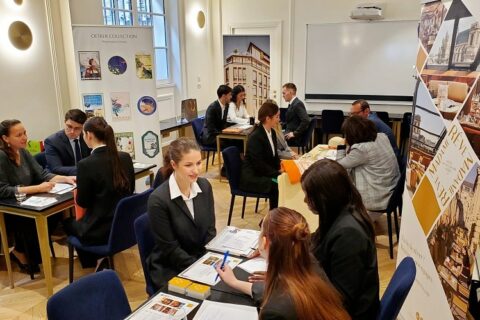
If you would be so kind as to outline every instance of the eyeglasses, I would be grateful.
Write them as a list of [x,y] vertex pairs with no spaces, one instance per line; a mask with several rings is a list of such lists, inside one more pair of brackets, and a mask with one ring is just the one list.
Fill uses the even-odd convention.
[[83,128],[84,127],[74,127],[68,124],[66,124],[66,130],[72,132],[72,131],[75,132],[81,132]]

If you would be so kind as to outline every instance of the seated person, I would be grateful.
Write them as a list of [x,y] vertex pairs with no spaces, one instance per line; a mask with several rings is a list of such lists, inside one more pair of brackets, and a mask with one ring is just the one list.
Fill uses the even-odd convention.
[[168,180],[153,191],[148,202],[148,214],[155,242],[155,246],[145,261],[151,278],[157,290],[166,288],[167,282],[174,276],[189,266],[206,252],[205,245],[216,236],[214,200],[212,188],[207,179],[199,177],[202,161],[200,148],[194,140],[187,138],[179,138],[171,143],[168,151],[173,171]]
[[241,85],[236,85],[232,90],[232,96],[231,101],[229,105],[227,118],[227,122],[231,123],[242,124],[249,124],[249,120],[250,116],[247,112],[245,104],[245,88]]
[[278,106],[270,102],[265,102],[258,111],[258,118],[260,122],[254,129],[250,135],[247,144],[247,149],[242,168],[240,183],[240,189],[252,192],[265,193],[269,193],[270,210],[278,206],[278,184],[275,179],[281,174],[280,161],[277,151],[277,140],[275,132],[273,128],[277,126],[279,122],[279,110]]
[[218,100],[217,100],[210,104],[206,111],[205,118],[204,127],[202,133],[202,140],[203,144],[208,145],[216,145],[216,136],[221,133],[221,131],[227,127],[227,117],[229,106],[231,100],[232,94],[232,90],[229,86],[225,85],[220,85],[217,91]]
[[45,139],[45,154],[48,168],[52,173],[68,175],[77,175],[77,162],[90,155],[90,150],[85,143],[82,133],[83,125],[87,118],[86,114],[82,111],[78,109],[71,109],[65,113],[65,128],[51,135]]
[[[83,217],[77,221],[71,218],[64,222],[66,233],[75,235],[83,244],[94,245],[102,245],[108,242],[112,223],[117,204],[121,199],[132,194],[135,187],[134,167],[129,153],[117,151],[113,130],[103,117],[92,117],[84,123],[84,138],[87,145],[93,150],[90,156],[81,160],[78,164],[77,187],[76,203],[81,207],[86,209]],[[98,257],[81,251],[77,250],[82,267],[94,267]]]
[[[75,177],[71,176],[63,176],[53,174],[42,168],[25,148],[28,140],[25,128],[19,120],[3,120],[0,125],[0,199],[15,198],[15,194],[19,192],[27,194],[31,194],[49,192],[54,186],[56,182],[75,184]],[[12,252],[12,259],[17,262],[21,270],[30,273],[33,277],[33,273],[39,271],[38,265],[41,261],[40,252],[35,223],[34,219],[10,215],[6,215],[7,230],[14,233],[15,248]],[[49,218],[49,226],[52,231],[59,220],[60,215],[56,215]],[[27,260],[26,252],[30,258]]]
[[307,132],[310,121],[310,119],[308,115],[304,104],[296,95],[297,87],[292,83],[285,83],[282,89],[282,95],[284,99],[288,104],[288,107],[286,113],[286,123],[284,124],[285,134],[285,138],[290,145],[299,143],[303,135]]
[[371,112],[368,102],[362,99],[361,100],[357,100],[352,103],[350,114],[353,115],[357,115],[362,117],[367,118],[373,122],[374,122],[377,132],[385,134],[388,138],[388,139],[396,157],[398,157],[400,153],[397,145],[395,137],[391,128],[384,122],[379,118],[375,112]]
[[346,119],[343,124],[342,128],[347,146],[347,150],[337,150],[337,160],[350,174],[354,183],[361,195],[365,206],[370,211],[384,211],[400,177],[399,169],[397,159],[393,151],[385,134],[381,133],[377,133],[374,123],[368,119],[357,116],[353,116]]
[[222,280],[229,286],[252,297],[256,302],[261,301],[261,310],[259,316],[260,320],[271,319],[287,320],[302,319],[351,319],[342,305],[341,297],[338,292],[332,287],[330,283],[319,276],[316,270],[316,264],[310,252],[310,231],[304,217],[296,211],[287,208],[281,207],[270,211],[263,220],[259,243],[260,254],[268,261],[268,268],[266,274],[265,282],[257,282],[253,283],[237,280],[227,263],[222,270],[219,264],[216,269]]
[[362,197],[353,184],[346,170],[334,160],[322,159],[310,166],[303,174],[301,180],[302,188],[305,194],[305,201],[311,211],[319,216],[319,227],[313,235],[311,248],[314,255],[321,265],[330,281],[343,297],[344,304],[352,319],[367,320],[376,319],[379,308],[379,281],[374,226],[362,202]]

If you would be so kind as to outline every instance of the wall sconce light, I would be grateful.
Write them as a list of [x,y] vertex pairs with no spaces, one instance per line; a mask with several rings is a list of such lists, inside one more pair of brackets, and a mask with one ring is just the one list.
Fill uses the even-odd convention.
[[206,19],[205,17],[205,13],[201,10],[200,10],[197,15],[197,23],[199,28],[202,29],[204,28]]
[[20,6],[21,4],[22,6],[23,1],[24,0],[14,0],[14,3]]
[[31,46],[33,38],[31,31],[27,24],[21,21],[15,21],[9,26],[8,33],[10,41],[14,47],[20,50],[26,50]]

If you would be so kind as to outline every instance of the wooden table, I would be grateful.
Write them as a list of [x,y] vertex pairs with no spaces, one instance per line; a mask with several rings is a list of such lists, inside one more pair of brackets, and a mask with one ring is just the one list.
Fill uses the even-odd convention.
[[228,129],[230,128],[231,131],[231,127],[230,127],[226,129],[225,128],[222,132],[222,133],[216,136],[217,152],[217,156],[219,163],[219,174],[220,180],[222,179],[221,172],[222,165],[221,148],[221,139],[228,139],[239,140],[243,141],[243,152],[246,153],[247,147],[247,143],[249,134],[253,131],[254,127],[251,127],[247,129],[243,130],[239,132],[229,132]]
[[157,166],[156,164],[148,164],[144,166],[146,167],[138,168],[137,169],[134,165],[135,180],[137,180],[144,177],[149,176],[150,187],[154,186],[153,185],[154,179],[154,173],[151,169]]
[[47,298],[53,294],[52,267],[50,257],[49,236],[47,218],[53,215],[74,207],[73,192],[69,192],[61,195],[45,193],[35,195],[37,196],[52,197],[58,200],[54,203],[43,207],[33,207],[18,204],[15,199],[4,199],[0,200],[0,227],[2,246],[5,252],[5,256],[10,283],[10,287],[14,288],[13,274],[12,274],[10,257],[8,253],[8,245],[4,214],[9,214],[34,219],[36,226],[41,255],[43,269],[47,290]]
[[[187,127],[191,126],[191,124],[193,120],[194,119],[190,120],[183,119],[179,121],[178,122],[176,118],[168,118],[170,119],[165,119],[160,121],[160,132],[162,136],[168,136],[170,132],[177,131],[179,132],[179,137],[185,136],[185,131]],[[199,114],[198,118],[204,118],[204,114]]]

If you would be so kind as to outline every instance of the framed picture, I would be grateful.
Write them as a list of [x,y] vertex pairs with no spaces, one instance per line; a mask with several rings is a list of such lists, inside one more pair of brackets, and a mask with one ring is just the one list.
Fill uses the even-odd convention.
[[157,107],[156,102],[154,98],[149,96],[143,96],[138,100],[137,105],[139,112],[145,115],[149,115],[153,114],[156,110]]
[[149,54],[136,54],[135,56],[136,70],[136,74],[139,79],[151,79],[153,78],[152,65],[152,56]]
[[108,61],[108,67],[109,71],[115,75],[120,75],[124,73],[127,69],[127,63],[125,59],[123,57],[119,56],[112,56]]
[[82,101],[84,108],[85,113],[86,113],[88,118],[95,116],[99,116],[104,117],[104,107],[103,94],[99,93],[94,93],[96,94],[83,94],[82,97]]
[[99,51],[79,51],[79,65],[81,80],[101,80],[101,73],[100,56]]
[[117,132],[119,133],[115,133],[115,139],[118,151],[122,151],[127,153],[132,157],[130,158],[135,159],[135,155],[134,140],[133,132]]
[[111,103],[112,119],[113,121],[122,120],[128,120],[131,118],[130,101],[130,96],[128,92],[112,92],[110,95]]
[[151,131],[147,131],[143,136],[142,134],[142,148],[143,154],[150,158],[154,158],[159,152],[159,140],[158,135]]

